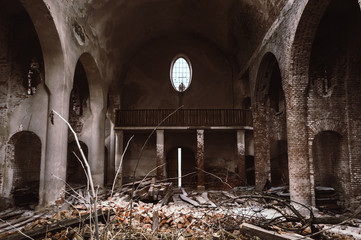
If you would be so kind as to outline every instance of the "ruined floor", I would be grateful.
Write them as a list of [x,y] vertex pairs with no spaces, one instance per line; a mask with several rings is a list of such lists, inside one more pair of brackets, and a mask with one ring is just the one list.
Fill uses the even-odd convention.
[[[215,190],[199,191],[188,188],[174,188],[171,182],[160,182],[150,179],[123,186],[113,191],[108,191],[98,195],[97,203],[99,224],[99,233],[100,239],[302,239],[311,239],[306,236],[318,239],[361,239],[361,220],[354,214],[346,211],[342,214],[326,213],[313,209],[309,209],[296,204],[291,204],[287,198],[281,197],[279,189],[261,193],[256,191],[252,188],[238,187],[227,190]],[[90,204],[87,188],[69,189],[64,203],[51,209],[38,211],[19,209],[9,209],[0,213],[0,239],[95,239],[94,216],[93,205]],[[321,221],[334,224],[320,224]],[[343,224],[335,224],[338,220]],[[316,232],[320,233],[313,236]]]

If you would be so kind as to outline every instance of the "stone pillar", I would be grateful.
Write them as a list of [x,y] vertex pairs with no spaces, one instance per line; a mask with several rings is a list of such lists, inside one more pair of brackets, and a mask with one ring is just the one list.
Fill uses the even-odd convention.
[[236,160],[237,158],[238,173],[240,178],[241,184],[245,185],[246,183],[246,178],[245,159],[245,130],[238,130],[237,133],[237,155]]
[[119,172],[116,179],[115,178],[116,184],[116,186],[121,186],[122,184],[122,180],[123,176],[122,169],[123,166],[122,157],[124,151],[123,147],[124,135],[123,131],[115,131],[115,174],[119,171]]
[[257,106],[253,107],[253,111],[254,133],[254,147],[255,151],[254,155],[255,159],[255,172],[256,190],[262,190],[268,178],[270,181],[270,149],[269,136],[267,124],[267,113],[264,104],[258,103],[257,102]]
[[[156,133],[156,166],[158,167],[157,170],[157,178],[160,179],[164,179],[166,176],[165,165],[164,165],[165,161],[164,150],[164,130],[157,130]],[[162,164],[163,166],[161,166]],[[160,166],[162,167],[159,167]]]
[[197,151],[196,155],[197,165],[198,170],[197,173],[197,181],[198,179],[197,188],[199,189],[203,189],[205,188],[205,184],[204,163],[204,130],[197,130]]
[[115,139],[114,124],[111,120],[110,123],[110,131],[109,156],[108,176],[108,182],[112,182],[114,181],[115,171]]
[[311,199],[311,203],[313,207],[316,207],[316,202],[315,189],[314,172],[313,152],[313,140],[312,138],[308,140],[309,156],[310,175],[310,183]]
[[307,205],[311,205],[310,176],[308,153],[309,151],[307,129],[307,103],[306,99],[305,88],[301,86],[297,87],[293,86],[288,88],[286,92],[287,96],[287,124],[288,146],[289,170],[289,181],[291,200],[297,202]]
[[94,186],[104,187],[104,159],[105,137],[105,113],[98,109],[92,108],[92,117],[91,140],[91,146],[89,149],[88,159],[92,174]]
[[[67,161],[68,131],[68,127],[64,121],[58,116],[55,114],[48,118],[47,125],[46,148],[44,168],[44,182],[43,193],[40,193],[40,197],[39,206],[55,205],[57,200],[61,202],[64,200],[65,192],[66,171]],[[48,109],[49,115],[52,110],[54,110],[67,120],[69,113],[69,103],[70,91],[64,88],[52,92],[49,96],[49,102]]]

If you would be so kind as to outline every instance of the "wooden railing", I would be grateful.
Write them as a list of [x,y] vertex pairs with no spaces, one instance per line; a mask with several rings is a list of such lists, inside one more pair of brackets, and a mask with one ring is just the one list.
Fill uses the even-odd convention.
[[[230,127],[241,126],[253,126],[251,110],[233,109],[185,109],[187,110],[180,109],[164,121],[161,126],[203,126],[207,127],[214,126]],[[144,110],[117,110],[116,115],[116,127],[149,127],[156,126],[170,114],[175,110],[167,109],[146,109]]]

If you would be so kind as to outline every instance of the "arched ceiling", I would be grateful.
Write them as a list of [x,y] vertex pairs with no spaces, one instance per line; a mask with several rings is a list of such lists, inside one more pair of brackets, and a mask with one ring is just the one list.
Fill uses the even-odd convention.
[[121,66],[142,48],[148,42],[161,36],[172,36],[177,37],[178,34],[185,35],[213,44],[222,51],[229,60],[239,69],[248,59],[284,5],[287,0],[119,0],[95,1],[88,0],[83,6],[78,9],[79,14],[83,14],[87,21],[95,31],[102,47],[108,51],[110,58],[114,58]]

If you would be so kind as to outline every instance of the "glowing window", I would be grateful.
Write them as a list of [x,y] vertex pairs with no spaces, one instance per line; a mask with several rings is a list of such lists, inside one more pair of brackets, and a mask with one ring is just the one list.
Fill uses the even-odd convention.
[[186,90],[189,86],[192,78],[192,69],[190,63],[190,61],[184,56],[177,56],[173,61],[171,66],[170,75],[171,81],[173,86],[177,91],[182,92]]

